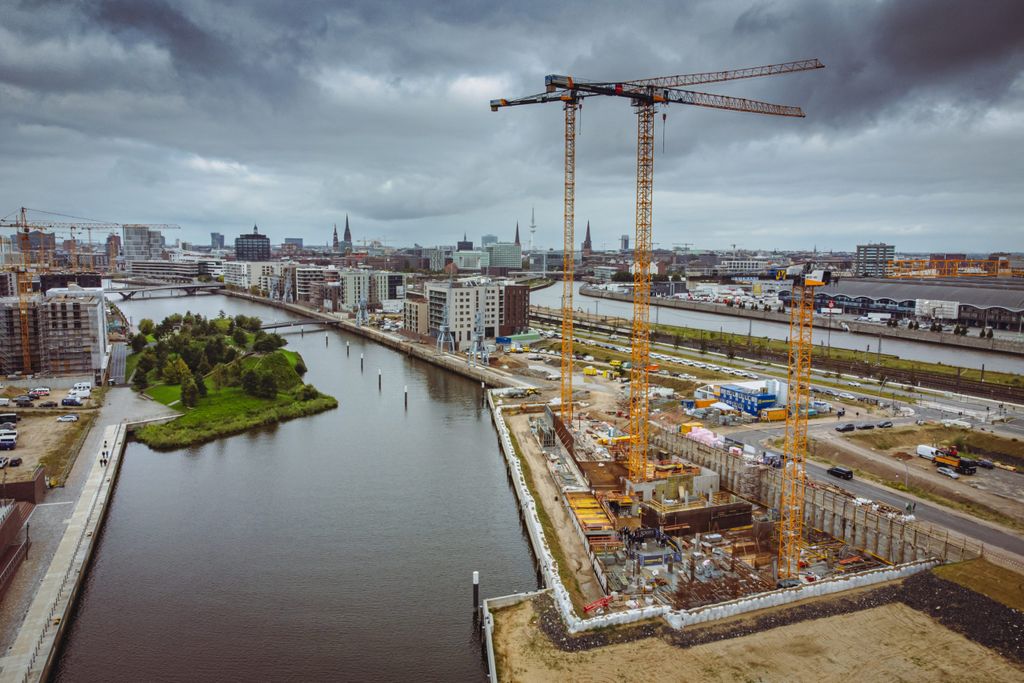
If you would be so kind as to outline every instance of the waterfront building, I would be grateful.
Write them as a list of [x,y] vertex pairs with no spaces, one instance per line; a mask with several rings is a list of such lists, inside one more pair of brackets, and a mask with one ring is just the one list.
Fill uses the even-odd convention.
[[227,261],[223,263],[224,284],[246,290],[259,285],[259,277],[264,276],[279,276],[282,271],[282,262]]
[[470,250],[463,251],[459,250],[453,254],[453,261],[456,267],[461,271],[479,271],[481,267],[481,261],[483,252]]
[[132,260],[127,262],[128,273],[133,277],[174,281],[192,281],[200,275],[200,267],[198,262],[193,261],[143,260]]
[[449,326],[457,349],[464,350],[469,348],[478,311],[482,312],[485,339],[492,340],[496,337],[521,333],[528,329],[529,288],[508,281],[485,278],[471,278],[451,281],[435,281],[427,283],[424,288],[424,295],[428,302],[428,335],[436,336],[444,318],[445,307],[448,306]]
[[895,259],[895,249],[894,245],[882,243],[871,243],[856,246],[856,254],[854,264],[854,274],[861,277],[886,277],[889,262]]
[[419,292],[410,292],[405,299],[403,306],[403,330],[408,334],[422,337],[429,335],[429,304],[425,296]]
[[481,252],[480,265],[481,272],[493,275],[506,275],[510,271],[522,269],[522,263],[523,259],[521,246],[518,242],[512,243],[505,243],[499,242],[485,246]]

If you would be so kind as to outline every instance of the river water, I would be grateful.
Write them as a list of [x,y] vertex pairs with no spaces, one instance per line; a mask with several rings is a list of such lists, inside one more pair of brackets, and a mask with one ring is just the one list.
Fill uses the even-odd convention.
[[[933,344],[892,339],[882,337],[881,352],[903,358],[978,369],[983,366],[990,371],[1021,373],[1021,359],[1012,355],[970,350]],[[788,324],[748,319],[729,315],[652,306],[651,320],[664,324],[729,333],[776,339],[788,339]],[[814,332],[815,345],[825,342],[827,335],[829,344],[834,347],[864,351],[868,354],[878,353],[879,336],[843,332],[837,328],[829,331],[815,327]],[[593,314],[632,318],[632,303],[579,295],[580,282],[574,284],[574,308]],[[560,282],[552,286],[531,292],[530,304],[560,308],[562,289]]]
[[[309,369],[307,380],[339,399],[340,409],[185,450],[157,453],[138,443],[129,444],[107,520],[56,670],[55,680],[194,681],[249,680],[459,681],[486,679],[472,618],[471,572],[479,569],[484,596],[536,588],[529,546],[522,532],[494,430],[478,384],[343,332],[287,333],[288,348],[301,352]],[[133,320],[191,310],[211,317],[220,310],[278,320],[296,317],[265,306],[216,295],[117,302]],[[377,369],[383,370],[383,392],[377,393]],[[403,408],[404,385],[409,387],[409,410]],[[359,354],[365,354],[365,373],[360,372]]]

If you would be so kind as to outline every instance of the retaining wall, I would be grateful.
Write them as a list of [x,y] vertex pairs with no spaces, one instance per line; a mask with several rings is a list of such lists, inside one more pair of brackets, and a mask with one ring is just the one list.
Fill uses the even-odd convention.
[[798,601],[808,598],[904,577],[927,569],[938,563],[934,558],[921,559],[894,567],[888,567],[787,589],[782,589],[708,607],[690,610],[674,609],[664,605],[653,605],[581,619],[575,612],[570,596],[559,575],[557,563],[552,554],[537,514],[537,502],[533,499],[526,482],[526,475],[512,443],[511,434],[505,422],[502,408],[495,399],[501,392],[488,392],[487,398],[499,436],[499,440],[525,524],[541,569],[545,585],[551,590],[554,602],[569,632],[576,633],[593,629],[638,622],[661,616],[675,628]]

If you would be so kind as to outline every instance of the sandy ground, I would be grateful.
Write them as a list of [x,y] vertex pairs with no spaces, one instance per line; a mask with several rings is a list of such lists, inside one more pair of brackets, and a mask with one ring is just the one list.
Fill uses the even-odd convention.
[[[24,461],[20,466],[5,468],[6,481],[18,481],[29,478],[35,470],[39,460],[67,441],[69,434],[78,435],[81,431],[81,423],[57,423],[57,417],[69,413],[66,409],[62,413],[58,408],[47,411],[36,411],[32,413],[20,411],[22,418],[17,424],[18,439],[16,448],[11,451],[1,451],[0,455],[10,458],[17,457]],[[85,413],[79,413],[81,418]]]
[[528,415],[506,416],[509,427],[517,439],[524,456],[528,461],[532,477],[532,484],[556,531],[559,542],[579,585],[585,602],[589,603],[604,596],[582,542],[575,530],[568,513],[558,499],[561,495],[550,475],[536,438],[529,428]]
[[1024,669],[899,602],[849,614],[798,623],[747,636],[686,648],[674,647],[658,637],[576,653],[561,652],[531,623],[535,617],[532,604],[528,602],[497,612],[495,637],[500,681],[557,682],[636,681],[673,683],[688,680],[715,681],[860,681],[999,681],[1022,680]]

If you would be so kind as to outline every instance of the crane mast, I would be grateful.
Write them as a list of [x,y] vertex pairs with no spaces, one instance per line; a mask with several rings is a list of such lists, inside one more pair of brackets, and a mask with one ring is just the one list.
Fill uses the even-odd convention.
[[778,573],[780,578],[795,578],[798,574],[801,542],[803,534],[803,513],[806,478],[805,462],[808,442],[807,431],[808,411],[810,407],[810,392],[814,295],[815,287],[830,283],[830,271],[809,271],[808,266],[793,266],[785,272],[793,281],[790,304],[787,409],[783,454],[782,482],[779,509]]
[[564,103],[565,122],[564,141],[564,190],[563,271],[562,318],[560,399],[560,416],[564,423],[571,424],[573,416],[573,363],[574,329],[573,306],[574,266],[575,264],[574,227],[575,161],[576,117],[580,102],[573,98]]

